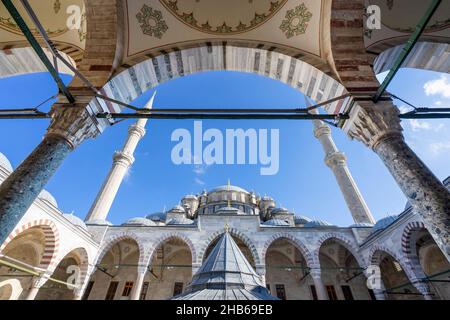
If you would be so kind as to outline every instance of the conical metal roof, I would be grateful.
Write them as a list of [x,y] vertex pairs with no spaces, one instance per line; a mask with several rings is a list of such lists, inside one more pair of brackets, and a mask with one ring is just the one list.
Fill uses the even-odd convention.
[[185,293],[174,298],[174,299],[197,300],[271,300],[276,298],[270,295],[266,288],[265,288],[261,279],[256,273],[230,234],[226,231],[221,237],[206,260],[194,276],[191,283],[186,289]]

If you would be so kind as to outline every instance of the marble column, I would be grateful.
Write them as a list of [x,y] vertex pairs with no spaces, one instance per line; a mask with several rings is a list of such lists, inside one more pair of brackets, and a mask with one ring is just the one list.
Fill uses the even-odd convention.
[[16,169],[0,186],[0,243],[3,242],[18,223],[49,180],[54,174],[68,154],[87,138],[93,138],[100,132],[96,124],[96,120],[86,108],[86,103],[59,106],[52,111],[52,121],[42,141],[34,150]]
[[450,262],[450,193],[442,183],[410,148],[406,143],[403,136],[397,109],[391,101],[383,101],[376,104],[369,101],[356,102],[351,111],[350,118],[344,125],[343,129],[351,138],[359,140],[374,150],[384,163],[405,195],[417,214],[421,216],[426,227],[445,256]]
[[381,272],[379,266],[376,267],[377,273],[375,273],[375,270],[370,268],[365,269],[364,273],[367,279],[366,282],[367,287],[372,290],[377,301],[378,300],[387,300],[387,296],[385,292],[386,291],[383,280],[382,280],[380,272]]
[[321,276],[321,270],[319,269],[311,269],[310,272],[312,278],[314,283],[318,300],[329,300],[324,283],[323,282]]
[[34,277],[32,281],[31,287],[25,298],[27,300],[35,300],[36,297],[41,287],[47,282],[50,277],[50,274],[46,273],[38,277]]
[[325,153],[325,162],[332,171],[334,175],[355,223],[367,223],[374,224],[375,221],[358,187],[351,174],[347,165],[347,160],[344,154],[338,150],[331,136],[331,129],[322,121],[314,120],[314,136],[320,141]]
[[259,264],[261,265],[256,265],[256,272],[259,276],[263,284],[263,286],[266,286],[266,268],[265,264]]
[[[145,127],[148,119],[139,119],[136,123],[130,126],[128,133],[128,137],[121,151],[114,152],[113,160],[113,164],[110,171],[101,188],[85,220],[92,223],[105,221],[115,198],[122,182],[129,169],[134,162],[134,153],[139,141],[143,138],[146,132]],[[155,93],[144,108],[152,109]]]
[[142,291],[142,288],[147,270],[146,268],[139,268],[136,281],[134,284],[130,297],[130,300],[140,300],[140,296]]

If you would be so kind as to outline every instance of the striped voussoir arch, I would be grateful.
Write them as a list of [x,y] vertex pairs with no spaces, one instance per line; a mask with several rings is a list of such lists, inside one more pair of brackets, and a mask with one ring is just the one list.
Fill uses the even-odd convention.
[[144,261],[148,266],[151,263],[155,253],[158,247],[165,242],[172,239],[176,239],[180,240],[186,244],[189,248],[191,252],[191,255],[192,263],[196,263],[197,255],[195,247],[192,241],[186,236],[182,234],[176,232],[172,232],[164,235],[158,238],[154,243],[149,251],[148,255],[145,256]]
[[340,244],[348,250],[354,257],[357,261],[360,267],[365,268],[366,264],[363,258],[359,253],[359,249],[354,241],[343,235],[334,232],[330,232],[320,237],[317,244],[317,248],[314,252],[314,259],[318,261],[321,247],[325,242],[329,240],[333,240]]
[[419,258],[415,250],[412,246],[411,236],[414,231],[418,231],[426,228],[423,222],[419,221],[408,222],[403,231],[402,238],[402,250],[407,260],[406,261],[413,270],[417,269],[418,267],[421,268],[420,265]]
[[44,234],[45,240],[45,247],[44,252],[38,267],[44,269],[55,266],[55,259],[57,255],[59,248],[60,243],[59,240],[59,232],[54,222],[50,220],[46,219],[41,219],[29,222],[18,227],[11,233],[5,241],[0,247],[0,253],[20,234],[32,228],[40,228]]
[[[238,230],[234,228],[230,228],[228,231],[231,235],[241,240],[250,250],[256,266],[261,264],[261,259],[255,246],[253,242],[245,234]],[[218,230],[211,235],[207,240],[199,252],[198,258],[198,262],[202,264],[206,251],[211,244],[225,232],[224,230]]]
[[96,260],[95,265],[99,264],[108,251],[116,244],[121,241],[126,240],[134,240],[138,246],[139,250],[139,265],[143,264],[145,260],[145,247],[142,242],[140,238],[135,234],[131,232],[123,232],[111,236],[104,241],[104,244]]
[[265,260],[267,251],[273,242],[280,239],[285,239],[292,243],[296,248],[298,248],[301,253],[306,261],[309,268],[314,268],[317,264],[314,260],[313,256],[307,248],[299,239],[295,238],[292,234],[284,232],[280,232],[273,235],[265,242],[261,255],[265,265]]

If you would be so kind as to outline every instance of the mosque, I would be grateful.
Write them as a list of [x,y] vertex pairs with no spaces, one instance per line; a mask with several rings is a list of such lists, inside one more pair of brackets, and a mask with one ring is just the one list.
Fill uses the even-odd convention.
[[[134,150],[145,133],[146,120],[141,119],[129,127],[128,137],[123,149],[113,155],[113,165],[85,221],[74,215],[62,212],[53,196],[44,189],[0,249],[0,299],[89,299],[93,300],[138,299],[266,300],[277,299],[365,300],[374,299],[450,299],[450,288],[448,281],[450,265],[430,235],[421,218],[408,203],[399,215],[386,217],[375,223],[356,186],[344,190],[347,198],[358,199],[359,210],[353,209],[354,224],[347,227],[340,227],[326,222],[295,214],[286,208],[277,207],[275,199],[229,184],[185,196],[171,210],[130,219],[119,225],[113,225],[106,219],[116,193],[132,161]],[[7,158],[0,153],[0,184],[14,170]],[[379,267],[379,287],[371,288],[367,283],[369,277],[373,277],[374,266]],[[71,280],[74,265],[81,271],[77,282]],[[324,123],[316,123],[316,133],[325,129]],[[334,143],[328,130],[327,142]],[[450,176],[444,183],[450,190]]]
[[[156,299],[285,300],[371,300],[450,299],[450,177],[441,182],[408,145],[402,133],[401,120],[406,117],[437,116],[428,108],[418,108],[404,115],[394,103],[399,98],[385,90],[400,67],[424,69],[449,74],[450,1],[370,0],[87,0],[3,1],[0,7],[0,78],[49,71],[59,88],[59,95],[48,114],[37,109],[1,111],[2,117],[51,119],[41,143],[14,169],[5,155],[0,154],[0,300],[149,300]],[[173,200],[174,207],[166,212],[146,213],[117,225],[108,222],[109,211],[126,173],[135,160],[134,150],[146,132],[145,127],[149,116],[162,117],[161,111],[152,110],[152,98],[142,110],[131,103],[150,89],[173,79],[211,70],[226,70],[253,73],[279,81],[297,90],[316,104],[293,115],[314,121],[314,135],[323,148],[325,162],[334,176],[354,221],[353,225],[341,226],[299,215],[278,205],[276,199],[258,194],[251,184],[240,187],[230,183]],[[86,140],[95,139],[122,117],[130,115],[138,119],[130,128],[123,148],[113,155],[112,167],[85,219],[63,212],[45,186],[70,153]],[[397,214],[375,221],[347,165],[346,155],[338,149],[331,136],[330,123],[377,154],[407,198],[405,209]],[[62,73],[72,75],[74,80],[66,86],[58,76]],[[390,72],[381,85],[375,76],[384,71]]]

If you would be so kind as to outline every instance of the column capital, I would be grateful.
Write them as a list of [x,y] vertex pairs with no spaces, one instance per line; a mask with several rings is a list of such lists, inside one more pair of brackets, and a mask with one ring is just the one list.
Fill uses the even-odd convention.
[[32,288],[40,289],[48,280],[51,276],[51,274],[46,272],[47,273],[44,273],[39,276],[34,277],[31,284]]
[[400,124],[399,111],[392,101],[381,101],[377,103],[370,101],[357,101],[350,111],[350,119],[344,124],[343,129],[351,139],[355,139],[363,143],[374,150],[379,143],[386,139],[393,137],[399,138],[403,138],[402,132],[402,128]]
[[52,108],[51,112],[52,120],[47,132],[46,136],[56,137],[64,139],[72,149],[76,148],[85,140],[89,138],[94,138],[101,133],[100,126],[94,114],[90,110],[86,103],[65,104],[55,104]]
[[346,161],[347,159],[344,153],[339,151],[337,152],[331,153],[326,155],[325,159],[325,163],[331,168],[333,168],[337,166],[346,166]]
[[311,269],[310,270],[310,274],[313,279],[321,279],[321,270],[318,268],[313,268]]
[[115,164],[121,164],[127,167],[131,166],[134,162],[135,160],[134,156],[122,151],[116,151],[113,156],[113,160]]
[[130,126],[128,130],[129,134],[136,134],[140,139],[144,137],[146,133],[146,129],[138,124],[137,123],[130,125]]

